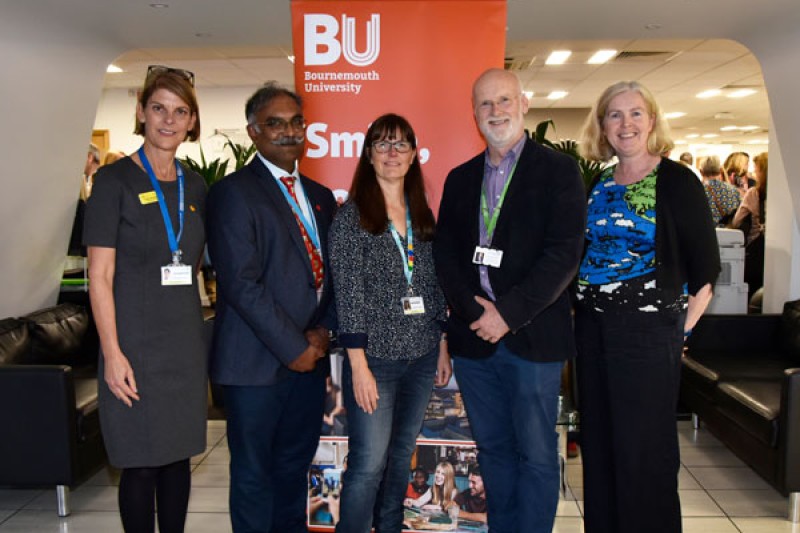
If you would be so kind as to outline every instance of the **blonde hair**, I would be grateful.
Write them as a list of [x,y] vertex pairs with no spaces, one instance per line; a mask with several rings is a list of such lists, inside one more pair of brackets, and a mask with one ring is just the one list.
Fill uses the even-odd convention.
[[754,166],[758,168],[761,171],[763,178],[758,180],[757,186],[759,193],[764,194],[766,189],[767,184],[768,166],[768,152],[762,152],[755,156],[753,159]]
[[724,166],[726,177],[730,182],[731,173],[737,177],[746,176],[749,164],[749,155],[744,152],[733,152],[726,158]]
[[666,119],[651,92],[639,82],[633,81],[620,81],[608,87],[601,95],[584,123],[580,148],[581,154],[588,159],[599,161],[607,161],[617,154],[608,141],[603,130],[603,123],[610,103],[616,96],[629,91],[637,92],[644,101],[648,112],[654,119],[654,126],[647,139],[647,148],[649,153],[653,155],[661,155],[671,150],[674,146]]
[[455,481],[455,472],[453,467],[449,462],[443,461],[437,464],[436,469],[441,469],[444,476],[444,483],[440,486],[434,482],[431,490],[432,494],[431,504],[440,505],[443,510],[452,500],[456,488]]

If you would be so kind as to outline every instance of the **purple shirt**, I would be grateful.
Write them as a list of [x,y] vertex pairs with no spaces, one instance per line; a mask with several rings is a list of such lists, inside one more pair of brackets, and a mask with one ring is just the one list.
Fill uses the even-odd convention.
[[[507,180],[518,160],[526,141],[526,136],[523,136],[504,157],[498,166],[491,164],[488,148],[485,154],[485,160],[483,186],[486,192],[486,202],[490,216],[497,204]],[[496,300],[490,283],[488,271],[489,267],[480,264],[479,271],[481,286],[492,301]],[[487,247],[491,245],[483,215],[479,211],[479,232],[480,246]]]

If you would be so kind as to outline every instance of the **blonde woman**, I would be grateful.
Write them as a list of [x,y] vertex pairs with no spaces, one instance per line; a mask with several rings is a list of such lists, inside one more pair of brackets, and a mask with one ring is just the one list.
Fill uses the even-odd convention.
[[424,506],[425,509],[445,510],[449,507],[454,504],[453,501],[458,492],[455,482],[455,472],[453,467],[449,462],[443,461],[437,464],[434,475],[434,483],[432,489],[432,495],[430,503]]

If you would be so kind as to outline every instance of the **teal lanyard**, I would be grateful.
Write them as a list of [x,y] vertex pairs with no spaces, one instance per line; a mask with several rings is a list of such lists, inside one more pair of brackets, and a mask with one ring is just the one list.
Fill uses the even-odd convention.
[[413,231],[410,213],[410,207],[406,199],[406,211],[407,245],[405,250],[403,246],[399,234],[391,221],[389,223],[389,228],[392,235],[403,260],[403,269],[409,288],[412,284],[414,265]]
[[490,214],[489,211],[486,196],[487,196],[485,182],[482,186],[481,195],[481,211],[489,242],[491,242],[496,225],[510,184],[516,169],[517,164],[516,161],[506,181],[497,204]]

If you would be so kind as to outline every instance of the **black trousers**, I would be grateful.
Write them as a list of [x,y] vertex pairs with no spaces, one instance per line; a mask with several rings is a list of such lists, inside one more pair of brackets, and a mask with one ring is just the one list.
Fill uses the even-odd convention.
[[677,489],[680,464],[676,422],[676,408],[679,384],[685,313],[603,313],[581,308],[576,311],[576,335],[578,347],[577,372],[581,413],[581,445],[583,465],[586,533],[680,533],[682,529],[680,503]]

